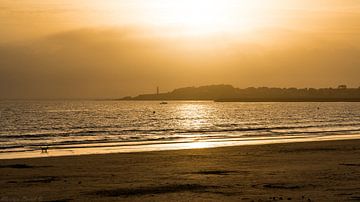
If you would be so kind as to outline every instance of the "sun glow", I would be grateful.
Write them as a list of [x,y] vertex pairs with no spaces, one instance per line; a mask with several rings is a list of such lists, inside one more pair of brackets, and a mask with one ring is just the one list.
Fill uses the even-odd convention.
[[232,13],[228,11],[232,10],[227,4],[218,0],[184,0],[180,1],[168,1],[162,5],[162,15],[155,18],[159,18],[159,22],[171,26],[175,26],[185,30],[192,33],[208,33],[220,31],[231,27],[231,22],[233,18]]
[[106,22],[114,24],[121,24],[125,22],[132,24],[139,24],[146,27],[152,27],[155,29],[162,29],[158,31],[168,33],[198,35],[209,34],[222,32],[247,31],[257,28],[261,24],[268,23],[269,20],[266,15],[266,9],[270,8],[269,3],[258,0],[249,1],[243,0],[154,0],[135,0],[125,5],[114,0],[110,0],[101,5],[107,12],[107,17]]

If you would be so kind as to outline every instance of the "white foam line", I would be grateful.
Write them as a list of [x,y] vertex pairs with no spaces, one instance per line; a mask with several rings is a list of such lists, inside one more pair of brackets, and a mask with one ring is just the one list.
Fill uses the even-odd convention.
[[127,144],[119,143],[119,146],[113,143],[97,145],[95,143],[94,147],[83,147],[86,146],[91,146],[91,144],[77,145],[79,147],[73,148],[70,146],[58,147],[54,149],[49,148],[49,153],[41,153],[41,151],[16,152],[2,153],[0,155],[0,159],[36,158],[49,157],[67,156],[80,155],[99,154],[122,153],[147,152],[152,151],[178,150],[187,149],[193,149],[208,148],[221,147],[236,146],[255,145],[274,144],[285,143],[308,142],[340,140],[345,140],[360,139],[360,133],[355,135],[338,135],[316,136],[312,137],[306,136],[292,136],[270,137],[258,137],[240,138],[218,139],[211,139],[186,142],[160,142],[162,141],[152,144]]

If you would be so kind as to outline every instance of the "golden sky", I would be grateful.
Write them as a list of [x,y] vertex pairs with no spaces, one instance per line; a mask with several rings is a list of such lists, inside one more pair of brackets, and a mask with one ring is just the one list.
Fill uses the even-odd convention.
[[74,97],[116,97],[151,92],[159,85],[164,92],[178,87],[225,83],[239,87],[260,86],[287,87],[329,87],[344,83],[354,87],[360,86],[360,4],[359,0],[255,0],[111,0],[0,0],[0,98],[55,96]]

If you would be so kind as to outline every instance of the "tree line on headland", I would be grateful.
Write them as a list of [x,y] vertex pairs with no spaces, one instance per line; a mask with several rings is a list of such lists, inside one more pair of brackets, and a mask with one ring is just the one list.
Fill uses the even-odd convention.
[[209,85],[211,86],[192,87],[180,88],[166,93],[144,94],[133,97],[125,97],[121,100],[212,100],[220,102],[343,102],[360,102],[360,88],[349,88],[345,85],[341,85],[336,88],[322,88],[318,89],[312,88],[304,88],[300,89],[294,88],[274,88],[262,87],[256,88],[252,87],[243,89],[236,88],[230,85]]

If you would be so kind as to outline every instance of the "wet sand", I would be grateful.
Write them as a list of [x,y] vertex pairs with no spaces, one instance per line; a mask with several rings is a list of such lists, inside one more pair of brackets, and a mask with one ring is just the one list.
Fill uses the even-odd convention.
[[0,160],[0,201],[131,201],[353,201],[360,200],[360,140],[346,140],[342,141],[313,142],[215,148],[152,152],[56,157],[28,159]]

